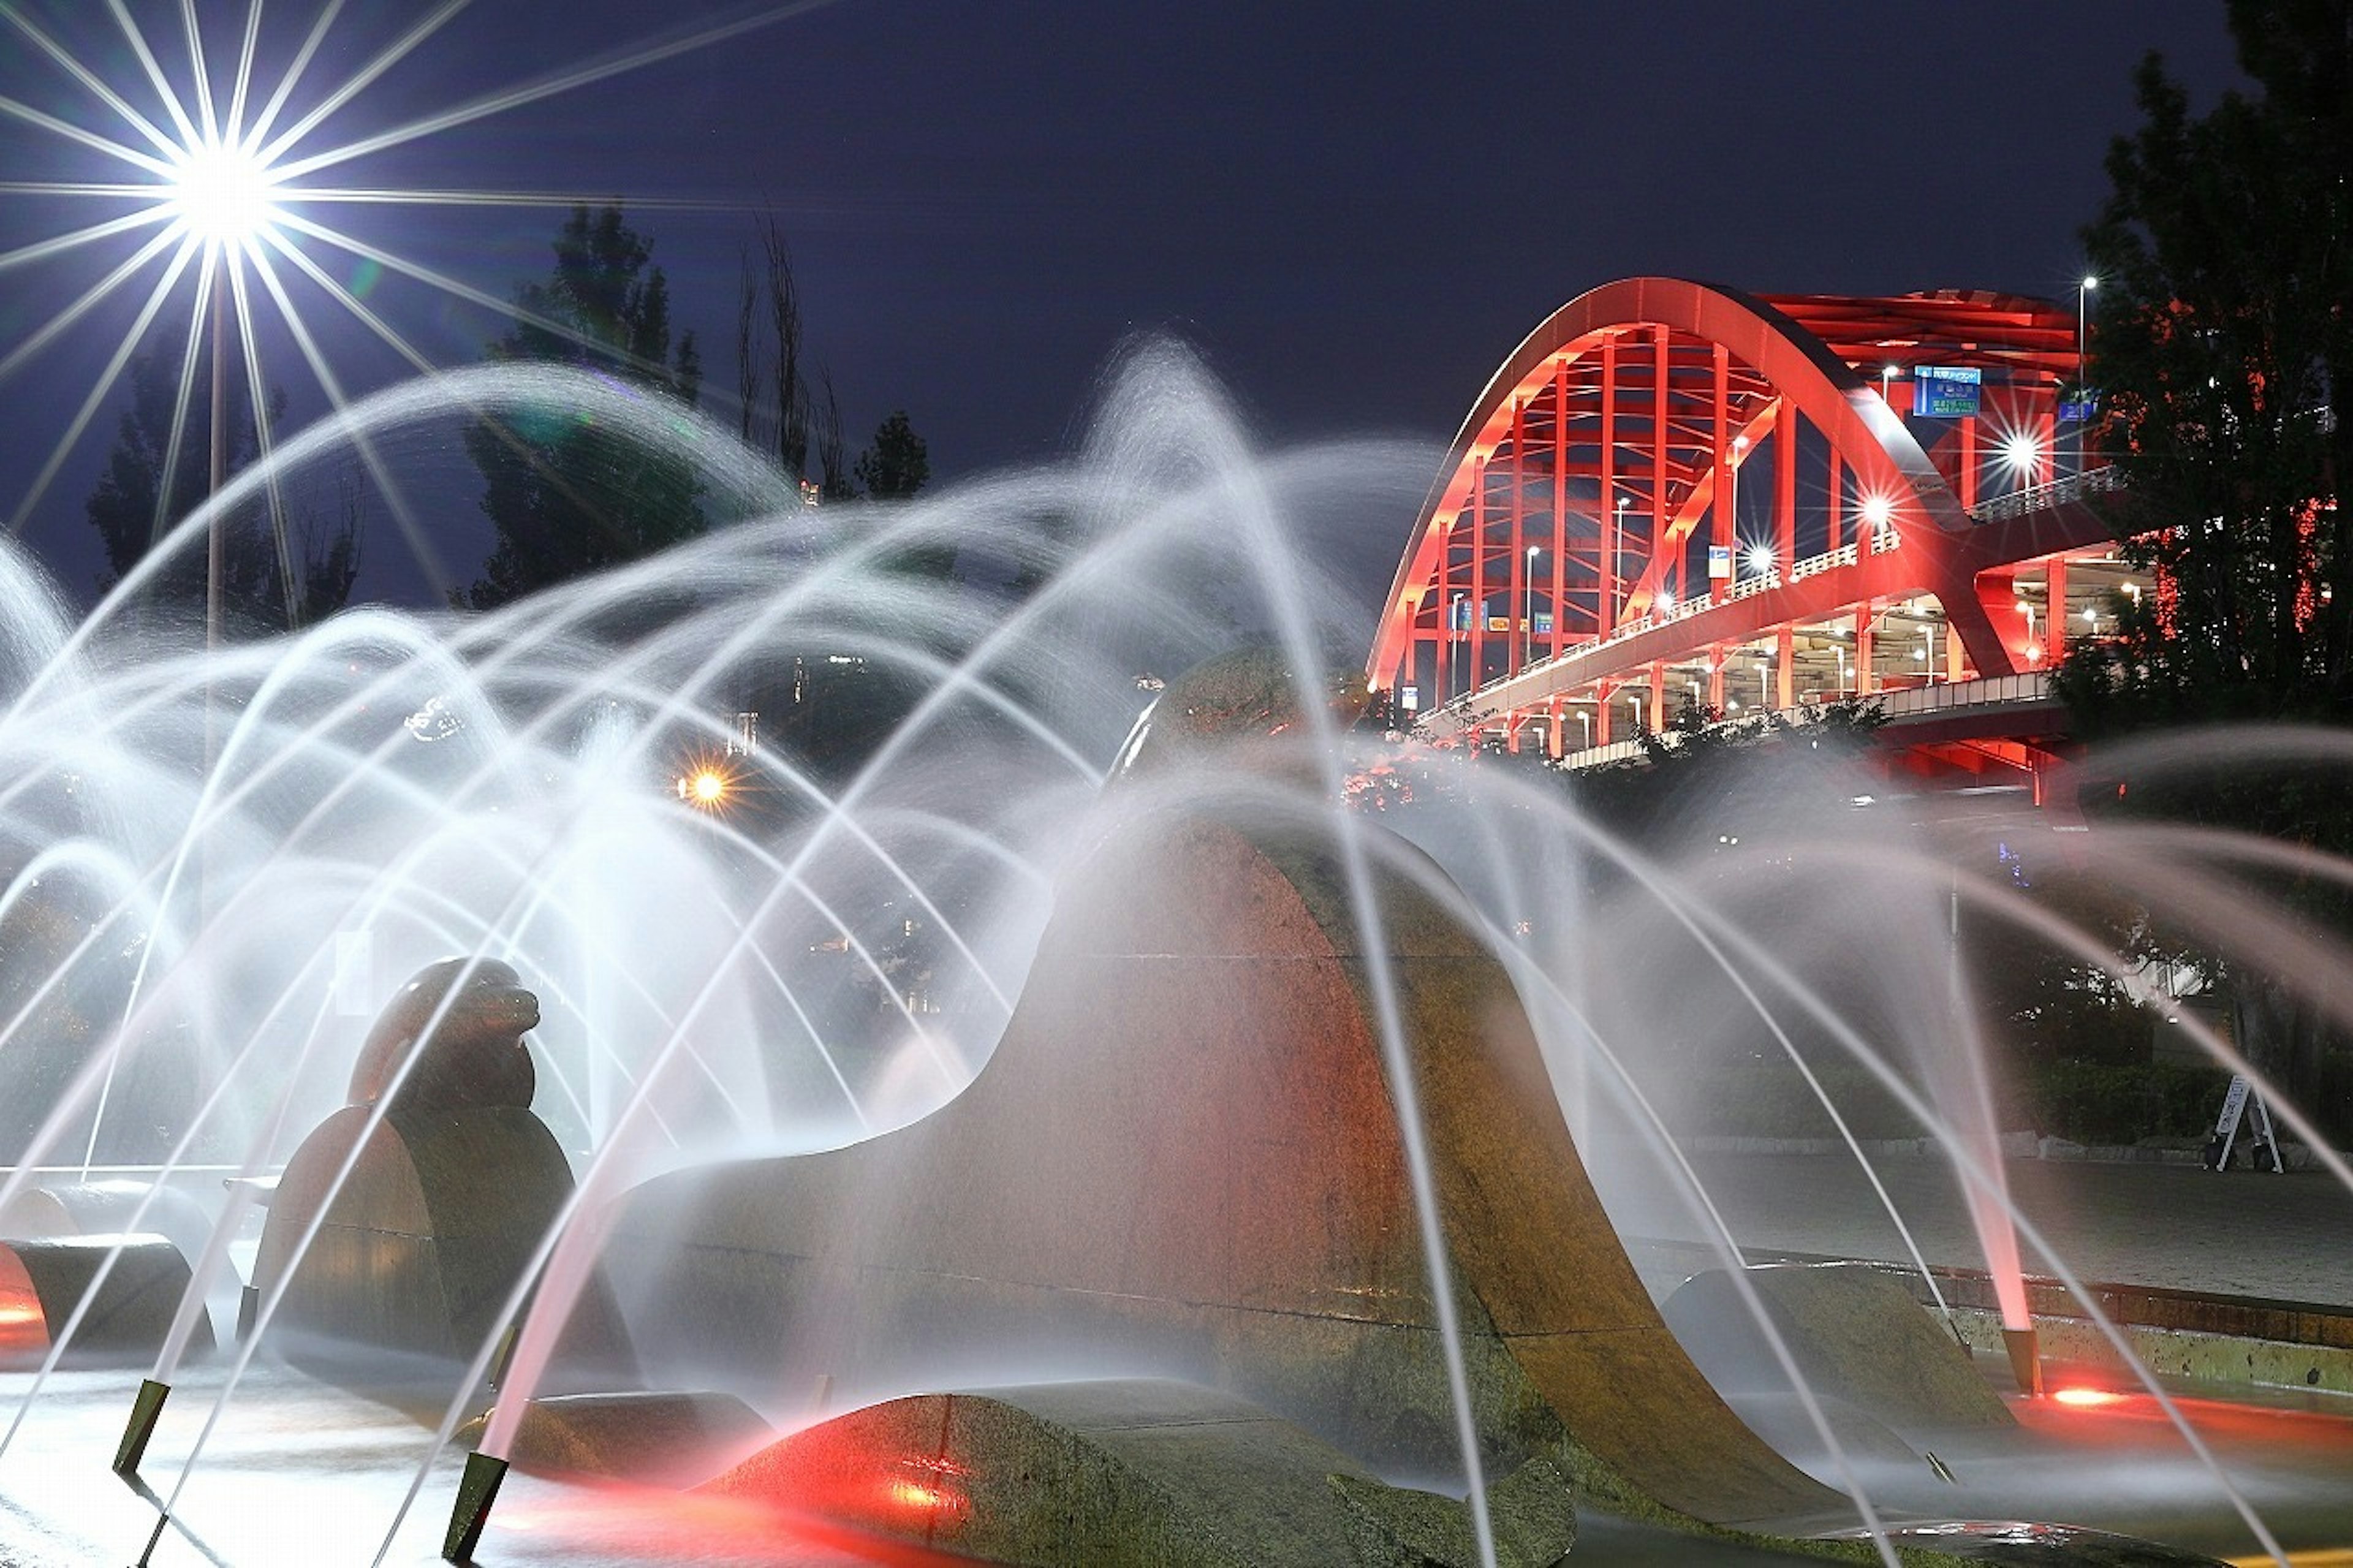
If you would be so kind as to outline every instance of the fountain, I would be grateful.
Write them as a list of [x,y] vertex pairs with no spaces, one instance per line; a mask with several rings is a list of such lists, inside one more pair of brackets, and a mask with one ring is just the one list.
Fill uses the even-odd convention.
[[[1376,443],[1259,455],[1180,352],[1147,348],[1127,364],[1082,455],[917,504],[814,511],[726,435],[586,378],[505,366],[387,393],[280,448],[280,489],[327,482],[352,450],[426,464],[479,410],[566,405],[693,460],[720,529],[673,554],[477,619],[368,611],[206,658],[171,626],[126,620],[138,581],[74,628],[20,557],[0,554],[10,638],[0,653],[0,1079],[10,1086],[0,1215],[74,1212],[0,1260],[0,1540],[31,1564],[89,1559],[660,1562],[683,1540],[728,1560],[813,1563],[952,1551],[1020,1561],[1540,1563],[1666,1538],[1692,1562],[1799,1549],[1870,1561],[2198,1562],[2195,1553],[2068,1528],[1951,1524],[2001,1507],[1969,1474],[2048,1458],[1943,1325],[1877,1271],[1756,1275],[1671,1135],[1678,1089],[1704,1098],[1707,1047],[1841,1054],[1942,1144],[1983,1216],[1989,1266],[2025,1302],[1981,1058],[1950,1066],[1956,906],[2042,919],[1892,821],[1820,815],[1821,777],[1741,807],[1784,817],[1776,856],[1637,854],[1531,772],[1400,752],[1318,641],[1350,599],[1313,570],[1317,529],[1348,527],[1416,485],[1426,455]],[[2133,846],[2138,886],[2265,929],[2197,862]],[[2189,1476],[2218,1500],[2187,1546],[2274,1545],[2258,1503],[2202,1461]],[[873,711],[897,716],[847,778],[798,755],[789,739]],[[1620,1239],[1697,1214],[1714,1244],[1666,1279]],[[963,584],[908,573],[910,549],[952,541]],[[1835,908],[1804,898],[1814,878],[1865,887]],[[275,1530],[298,1506],[331,1540]],[[786,745],[745,745],[741,711]]]

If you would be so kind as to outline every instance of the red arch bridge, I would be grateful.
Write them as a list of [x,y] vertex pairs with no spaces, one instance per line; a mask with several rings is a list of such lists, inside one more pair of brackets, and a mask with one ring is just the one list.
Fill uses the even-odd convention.
[[1662,729],[1687,698],[1736,719],[1853,696],[1884,700],[1906,763],[1920,771],[2024,769],[2039,784],[2058,723],[2042,676],[2073,637],[2097,634],[2113,595],[2142,588],[2115,554],[2106,508],[2117,477],[2087,445],[2081,310],[2042,300],[1955,290],[1883,298],[1755,295],[1690,280],[1640,277],[1591,289],[1544,321],[1495,373],[1461,429],[1399,563],[1366,668],[1430,740],[1542,749],[1573,763],[1610,754],[1635,724]]

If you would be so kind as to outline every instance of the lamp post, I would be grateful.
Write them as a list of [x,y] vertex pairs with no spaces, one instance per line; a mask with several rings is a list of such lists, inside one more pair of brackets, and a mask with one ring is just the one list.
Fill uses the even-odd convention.
[[[1612,575],[1617,579],[1613,594],[1624,588],[1623,563],[1625,532],[1625,515],[1630,498],[1621,494],[1615,499],[1616,536]],[[1621,594],[1616,602],[1621,605],[1624,601]]]
[[2078,285],[2077,379],[2079,398],[2088,386],[2087,353],[2087,295],[2097,289],[2100,280],[2094,276],[2087,274],[2081,279]]
[[1533,641],[1535,634],[1534,610],[1535,596],[1535,571],[1541,546],[1531,544],[1525,550],[1525,622],[1523,632],[1523,652],[1521,667],[1525,671],[1533,661]]
[[1732,460],[1727,466],[1727,513],[1731,525],[1728,532],[1736,545],[1741,537],[1740,521],[1737,501],[1739,467],[1747,444],[1747,437],[1744,435],[1736,435],[1732,442]]
[[1770,690],[1771,662],[1760,658],[1757,666],[1760,686],[1760,709],[1769,711],[1773,707]]
[[2091,413],[2088,372],[2088,294],[2098,287],[2099,279],[2087,273],[2078,282],[2078,307],[2076,398],[2079,417],[2075,420],[2076,473],[2080,477],[2087,467],[2087,434]]
[[1935,629],[1933,623],[1925,623],[1921,628],[1923,646],[1921,657],[1924,666],[1924,684],[1934,686],[1936,679]]
[[1892,362],[1883,363],[1881,374],[1883,400],[1892,410],[1892,381],[1898,369],[1897,365]]
[[[211,259],[209,462],[207,500],[218,496],[226,482],[227,447],[226,322],[225,298],[228,288],[227,239],[215,244]],[[216,510],[208,521],[206,551],[206,646],[208,654],[216,651],[222,637],[226,535],[223,519]],[[210,728],[207,702],[207,733]]]

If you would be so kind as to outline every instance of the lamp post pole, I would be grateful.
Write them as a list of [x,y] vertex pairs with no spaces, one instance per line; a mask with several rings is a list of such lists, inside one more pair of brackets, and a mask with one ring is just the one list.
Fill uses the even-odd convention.
[[1625,517],[1630,498],[1621,495],[1615,499],[1616,525],[1611,575],[1615,580],[1610,590],[1613,599],[1611,624],[1614,628],[1617,623],[1615,609],[1626,601],[1621,590],[1625,587],[1623,567],[1625,534]]
[[1533,641],[1535,634],[1534,608],[1535,598],[1535,571],[1541,546],[1528,545],[1525,553],[1525,604],[1526,618],[1523,631],[1521,669],[1525,670],[1533,661]]
[[2075,424],[2077,456],[2076,473],[2080,477],[2087,467],[2087,437],[2089,420],[2088,333],[2087,295],[2098,287],[2098,278],[2086,273],[2080,280],[2078,287],[2078,308],[2076,399],[2080,413]]
[[[227,461],[227,398],[226,308],[228,271],[226,241],[216,241],[213,254],[210,307],[210,406],[208,502],[217,497],[225,484]],[[217,649],[221,638],[223,617],[223,588],[226,541],[222,517],[216,510],[207,527],[206,647],[208,654]]]

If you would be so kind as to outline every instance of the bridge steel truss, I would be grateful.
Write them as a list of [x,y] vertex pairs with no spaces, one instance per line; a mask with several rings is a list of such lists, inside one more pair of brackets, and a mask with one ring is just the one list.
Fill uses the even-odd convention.
[[[1717,709],[1741,706],[1725,678],[1756,667],[1761,707],[2028,671],[2056,659],[2070,628],[2069,561],[2107,556],[2113,536],[2100,500],[2114,473],[2087,459],[2083,425],[2061,420],[2063,389],[2082,380],[2075,313],[2050,301],[1956,290],[1888,298],[1749,295],[1716,285],[1652,276],[1608,283],[1566,304],[1529,335],[1493,377],[1461,429],[1398,565],[1367,664],[1368,681],[1415,710],[1419,731],[1440,741],[1501,737],[1516,750],[1532,728],[1560,755],[1566,711],[1582,710],[1584,746],[1609,744],[1615,692],[1653,730],[1667,723],[1671,668],[1681,689]],[[1933,417],[1899,412],[1926,369],[1976,373],[1978,412]],[[1898,668],[1884,654],[1893,610],[1923,647]],[[1838,654],[1836,679],[1815,672],[1826,647]]]

